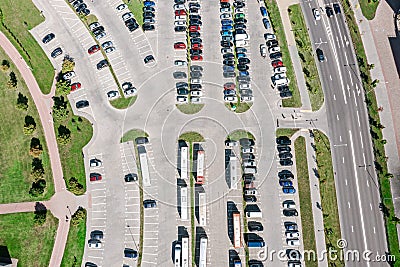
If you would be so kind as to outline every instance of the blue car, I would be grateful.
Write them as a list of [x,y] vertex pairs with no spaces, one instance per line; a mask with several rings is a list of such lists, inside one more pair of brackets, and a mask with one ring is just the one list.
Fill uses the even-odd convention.
[[230,72],[235,70],[236,69],[232,66],[224,65],[223,67],[223,71],[226,72]]
[[237,56],[238,60],[240,58],[246,58],[247,57],[245,53],[238,53]]
[[233,30],[233,26],[231,25],[223,25],[222,27],[222,31],[232,31]]
[[271,26],[269,20],[267,18],[263,18],[263,21],[262,19],[265,29],[267,29],[271,28]]
[[292,186],[285,186],[281,188],[283,189],[282,190],[284,194],[294,194],[296,191],[294,187]]
[[261,14],[263,17],[267,17],[268,15],[268,13],[265,7],[260,7]]
[[144,7],[151,7],[155,6],[155,3],[152,1],[146,1],[142,4],[144,4]]
[[280,180],[279,183],[281,186],[293,186],[293,185],[292,181],[288,180]]
[[230,31],[221,31],[221,36],[233,36],[233,33]]
[[249,72],[247,71],[240,71],[239,74],[240,77],[245,77],[249,76]]
[[233,25],[233,21],[231,20],[221,20],[221,22],[222,26],[231,25]]

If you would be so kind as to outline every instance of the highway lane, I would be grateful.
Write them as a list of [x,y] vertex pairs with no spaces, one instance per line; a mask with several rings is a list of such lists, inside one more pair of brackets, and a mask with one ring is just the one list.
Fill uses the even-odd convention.
[[[302,2],[304,14],[308,25],[313,45],[322,49],[326,57],[326,62],[321,63],[317,62],[319,69],[327,106],[327,115],[330,132],[334,169],[336,173],[336,186],[342,235],[348,244],[347,249],[370,250],[375,254],[382,255],[387,251],[383,221],[378,205],[380,201],[375,172],[372,165],[374,160],[372,152],[371,141],[364,98],[359,77],[354,54],[343,15],[336,15],[329,18],[322,12],[322,20],[315,22],[311,9],[321,7],[314,1]],[[346,266],[388,266],[384,263],[371,263],[363,261],[359,262],[347,262]],[[327,0],[323,6],[333,3]]]

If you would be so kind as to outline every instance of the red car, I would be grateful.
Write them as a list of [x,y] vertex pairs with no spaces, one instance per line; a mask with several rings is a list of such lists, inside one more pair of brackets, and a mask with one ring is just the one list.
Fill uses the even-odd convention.
[[174,49],[186,49],[186,44],[182,42],[178,42],[174,44]]
[[71,86],[71,91],[74,91],[81,88],[81,83],[77,82],[78,83],[73,83]]
[[224,90],[235,90],[236,88],[236,87],[235,83],[231,82],[224,84]]
[[200,26],[193,26],[195,25],[191,26],[190,25],[189,30],[191,32],[195,32],[200,31]]
[[192,61],[202,61],[203,59],[204,58],[200,55],[192,55],[191,58]]
[[279,67],[283,66],[283,62],[280,60],[273,60],[275,61],[271,61],[273,62],[271,63],[273,68]]
[[186,11],[183,9],[179,10],[176,10],[175,12],[175,16],[177,16],[186,15]]
[[98,45],[94,45],[88,49],[88,53],[90,54],[94,54],[96,52],[100,50],[100,46]]
[[191,48],[195,50],[198,50],[203,49],[203,45],[198,43],[195,43],[191,45]]
[[90,181],[97,181],[102,180],[102,178],[101,174],[97,173],[90,173]]

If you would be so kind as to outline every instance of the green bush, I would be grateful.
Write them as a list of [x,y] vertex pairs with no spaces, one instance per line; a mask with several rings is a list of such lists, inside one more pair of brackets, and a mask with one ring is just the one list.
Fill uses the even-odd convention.
[[34,224],[38,226],[43,225],[46,221],[47,214],[47,210],[45,209],[41,210],[36,210],[34,213]]
[[67,185],[68,189],[68,190],[77,195],[80,195],[84,193],[84,189],[83,185],[79,183],[77,179],[75,177],[71,177],[68,181]]
[[81,207],[78,207],[77,211],[72,215],[71,224],[71,225],[76,226],[80,224],[80,223],[85,221],[86,219],[86,210]]
[[29,191],[29,194],[33,197],[37,197],[43,194],[46,187],[46,181],[43,179],[41,179],[36,182],[33,182],[31,187]]

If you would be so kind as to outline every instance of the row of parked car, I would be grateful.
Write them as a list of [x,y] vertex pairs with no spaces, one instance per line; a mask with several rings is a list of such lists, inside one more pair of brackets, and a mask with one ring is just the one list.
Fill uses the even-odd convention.
[[68,1],[74,9],[76,13],[86,15],[84,16],[88,16],[90,14],[90,10],[88,9],[86,4],[82,1],[84,0],[68,0]]
[[154,31],[155,29],[155,2],[151,1],[146,1],[144,2],[143,13],[143,27],[142,25],[143,31]]
[[[124,22],[129,31],[132,32],[139,28],[139,25],[131,12],[127,12],[122,15],[122,19]],[[116,10],[120,12],[127,10],[128,6],[125,4],[121,4],[116,7]]]

